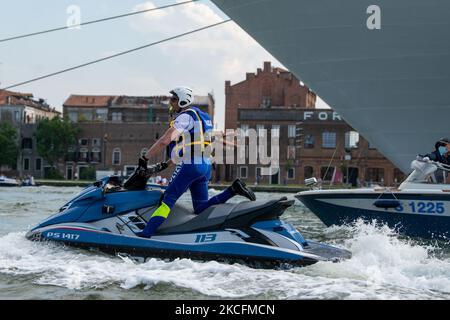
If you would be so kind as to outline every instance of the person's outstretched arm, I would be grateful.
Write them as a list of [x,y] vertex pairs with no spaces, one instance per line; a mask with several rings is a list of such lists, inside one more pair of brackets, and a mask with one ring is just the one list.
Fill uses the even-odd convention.
[[145,158],[150,159],[150,158],[158,155],[169,145],[171,141],[175,140],[180,134],[176,129],[172,127],[167,130],[164,134],[164,135],[159,138],[156,143],[154,143],[145,155]]

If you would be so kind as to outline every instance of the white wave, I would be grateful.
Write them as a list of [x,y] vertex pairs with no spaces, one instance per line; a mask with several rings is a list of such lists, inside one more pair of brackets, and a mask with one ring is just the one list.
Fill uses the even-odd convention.
[[[343,227],[349,232],[353,234],[352,238],[346,240],[343,245],[353,253],[352,259],[333,265],[320,263],[314,266],[319,273],[332,277],[346,278],[358,280],[370,292],[381,298],[407,298],[411,295],[416,297],[432,295],[437,296],[450,294],[450,259],[439,259],[434,256],[434,252],[439,249],[430,245],[426,246],[420,245],[411,240],[399,238],[395,231],[385,226],[378,226],[374,223],[365,223],[358,221],[354,227]],[[337,231],[332,229],[328,232]]]
[[[196,262],[185,258],[169,262],[158,259],[151,259],[144,263],[138,263],[127,258],[114,257],[47,243],[34,243],[25,239],[23,232],[11,233],[0,238],[0,273],[12,275],[19,278],[25,275],[38,285],[51,285],[80,290],[96,288],[101,289],[112,285],[127,290],[141,287],[145,290],[151,290],[157,284],[164,283],[180,288],[186,288],[211,297],[236,298],[254,297],[263,298],[296,299],[414,299],[450,298],[450,261],[446,259],[439,259],[431,255],[436,248],[419,246],[408,240],[401,240],[387,227],[377,227],[372,224],[359,223],[354,227],[346,227],[342,229],[353,236],[340,244],[353,252],[352,259],[338,263],[322,262],[308,267],[289,270],[256,270],[237,264],[232,265],[215,262]],[[328,229],[328,233],[342,230]]]

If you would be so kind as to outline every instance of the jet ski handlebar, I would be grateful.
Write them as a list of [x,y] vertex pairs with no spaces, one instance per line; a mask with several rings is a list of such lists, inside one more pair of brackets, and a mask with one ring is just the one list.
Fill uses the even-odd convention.
[[140,167],[136,168],[135,172],[125,181],[123,187],[129,190],[141,190],[145,189],[148,179],[153,175],[164,170],[168,167],[171,160],[166,161],[151,165],[146,168]]

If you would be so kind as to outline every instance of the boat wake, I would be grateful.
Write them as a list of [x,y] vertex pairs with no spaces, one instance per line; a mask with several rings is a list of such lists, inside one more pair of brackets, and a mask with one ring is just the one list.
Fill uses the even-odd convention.
[[399,238],[390,228],[359,222],[353,226],[327,228],[325,235],[329,237],[345,234],[345,238],[337,243],[353,251],[353,258],[339,263],[321,262],[308,267],[285,270],[257,270],[238,264],[232,265],[214,262],[198,262],[187,259],[181,259],[169,262],[153,258],[142,264],[124,257],[114,257],[49,243],[36,243],[26,240],[23,232],[10,233],[0,238],[0,277],[5,276],[13,277],[16,281],[30,281],[37,286],[55,286],[71,290],[105,290],[112,287],[121,290],[138,290],[142,292],[142,298],[150,297],[154,290],[161,291],[159,285],[168,285],[165,294],[168,299],[177,297],[176,291],[182,289],[208,297],[233,298],[294,299],[450,299],[450,258],[442,253],[444,249],[431,245],[418,244],[411,240]]

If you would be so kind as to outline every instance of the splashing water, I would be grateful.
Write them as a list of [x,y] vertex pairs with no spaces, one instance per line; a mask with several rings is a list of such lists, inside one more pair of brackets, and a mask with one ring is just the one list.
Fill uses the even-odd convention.
[[[25,298],[40,298],[44,292],[46,298],[54,299],[69,298],[147,299],[210,298],[309,299],[450,299],[450,258],[445,244],[419,243],[413,240],[401,237],[388,227],[360,221],[351,226],[324,228],[320,221],[299,203],[289,209],[284,217],[310,238],[331,243],[349,249],[354,254],[351,259],[339,263],[321,262],[308,267],[285,270],[259,270],[236,264],[231,265],[212,261],[200,262],[184,259],[169,261],[151,259],[144,263],[138,263],[127,258],[110,256],[95,252],[71,248],[49,243],[34,243],[24,239],[25,231],[31,222],[38,221],[47,216],[74,194],[75,188],[54,188],[54,192],[30,190],[24,198],[22,189],[15,199],[11,191],[7,198],[0,197],[0,202],[10,203],[8,215],[2,210],[0,219],[5,220],[8,230],[4,230],[0,238],[0,298],[20,297]],[[25,209],[40,206],[43,212],[32,215]],[[264,193],[265,198],[275,198],[281,195]],[[23,206],[13,207],[14,202],[26,202]],[[188,195],[181,200],[189,201]]]

